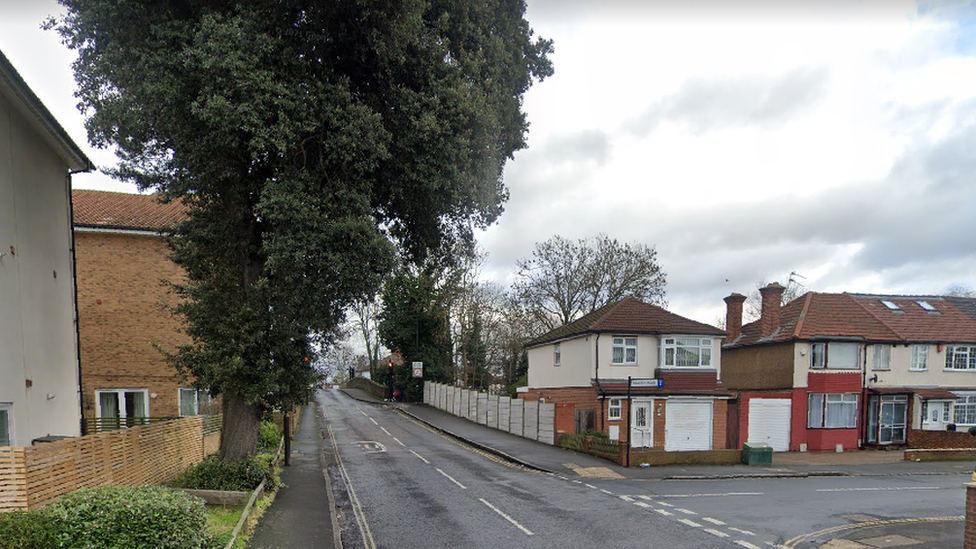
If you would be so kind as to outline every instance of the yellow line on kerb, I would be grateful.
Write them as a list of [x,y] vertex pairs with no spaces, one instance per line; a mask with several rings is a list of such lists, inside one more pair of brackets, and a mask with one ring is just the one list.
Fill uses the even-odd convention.
[[945,516],[941,517],[929,517],[900,519],[882,520],[862,522],[855,523],[833,527],[797,536],[785,542],[782,546],[788,549],[793,549],[800,543],[810,538],[836,532],[861,528],[897,524],[915,523],[924,522],[952,522],[965,520],[965,516]]

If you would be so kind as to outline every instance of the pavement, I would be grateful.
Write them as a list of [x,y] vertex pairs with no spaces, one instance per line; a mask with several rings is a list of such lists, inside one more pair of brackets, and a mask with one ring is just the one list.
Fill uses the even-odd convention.
[[[343,389],[344,393],[358,401],[391,406],[434,429],[481,450],[525,468],[567,476],[603,479],[658,480],[684,480],[750,478],[796,478],[820,476],[859,476],[942,475],[967,473],[973,470],[972,462],[905,462],[901,451],[866,451],[839,453],[775,453],[770,466],[726,465],[674,465],[643,467],[623,467],[604,459],[532,441],[459,418],[423,404],[388,403],[358,389]],[[291,466],[285,467],[282,477],[284,484],[270,508],[263,515],[247,547],[251,549],[273,549],[289,547],[318,548],[341,548],[330,510],[334,508],[320,433],[325,427],[318,411],[308,407],[300,420],[299,430],[293,441]],[[957,521],[958,537],[953,530],[951,543],[943,537],[930,543],[913,544],[913,548],[962,547],[962,523]],[[886,527],[885,536],[898,536],[916,532],[917,524],[893,525]],[[846,540],[836,539],[820,547],[839,549],[888,546],[864,544],[834,545],[830,543],[852,540],[857,537],[851,533]]]

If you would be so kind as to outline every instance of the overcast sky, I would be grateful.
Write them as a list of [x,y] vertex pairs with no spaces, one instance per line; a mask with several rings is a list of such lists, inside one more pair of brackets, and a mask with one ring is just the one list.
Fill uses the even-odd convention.
[[[976,289],[976,9],[965,2],[855,1],[640,1],[530,0],[527,18],[538,34],[555,41],[555,75],[531,89],[523,102],[531,123],[528,149],[517,153],[504,175],[512,196],[499,223],[478,237],[489,256],[488,275],[507,285],[516,259],[530,255],[534,244],[557,234],[573,240],[604,232],[620,240],[655,245],[667,276],[669,310],[711,324],[724,315],[723,297],[734,291],[749,294],[760,279],[785,283],[793,271],[810,290],[921,294],[941,294],[952,284]],[[113,164],[113,154],[88,147],[81,116],[74,107],[71,58],[55,34],[37,28],[45,16],[61,9],[52,1],[35,0],[22,7],[0,6],[0,48],[69,133],[99,166]],[[75,176],[75,187],[135,192],[134,188],[96,174]]]

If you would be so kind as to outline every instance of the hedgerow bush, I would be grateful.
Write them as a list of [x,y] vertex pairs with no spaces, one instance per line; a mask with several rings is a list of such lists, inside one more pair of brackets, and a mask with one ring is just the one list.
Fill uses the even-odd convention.
[[235,491],[251,491],[258,487],[262,481],[266,481],[265,487],[270,490],[276,488],[278,484],[278,477],[269,467],[267,462],[254,457],[248,457],[242,460],[234,461],[223,461],[213,455],[178,476],[170,485],[177,487],[195,489]]
[[16,512],[0,513],[0,549],[48,549],[57,546],[57,538],[54,524],[49,515],[42,512],[30,512],[14,511]]
[[155,486],[109,486],[75,491],[62,497],[43,511],[51,521],[55,532],[56,544],[49,546],[64,549],[204,549],[210,547],[210,536],[207,530],[207,514],[203,500],[183,492]]
[[259,430],[258,445],[259,451],[276,452],[279,445],[282,435],[281,431],[273,420],[265,419],[260,424]]

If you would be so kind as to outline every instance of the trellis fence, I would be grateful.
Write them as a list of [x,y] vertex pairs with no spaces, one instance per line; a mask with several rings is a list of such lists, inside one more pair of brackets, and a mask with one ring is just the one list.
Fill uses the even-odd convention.
[[477,392],[439,383],[424,382],[424,403],[456,416],[513,434],[548,444],[554,444],[555,404],[543,403]]
[[40,507],[73,490],[108,485],[158,485],[169,481],[219,448],[220,416],[196,416],[101,433],[27,447],[0,447],[0,511],[27,510]]

